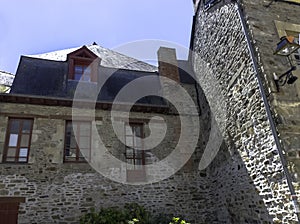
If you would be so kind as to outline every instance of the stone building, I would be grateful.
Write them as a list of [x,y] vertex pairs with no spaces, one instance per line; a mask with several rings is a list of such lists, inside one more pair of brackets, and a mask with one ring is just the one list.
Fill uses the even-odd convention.
[[[213,163],[208,168],[215,183],[211,192],[215,203],[214,209],[216,223],[222,223],[222,219],[232,223],[298,223],[299,210],[297,197],[300,192],[299,183],[300,165],[299,161],[300,143],[300,84],[299,80],[294,82],[300,74],[299,59],[300,49],[293,52],[274,51],[281,48],[285,35],[296,48],[299,43],[300,25],[300,9],[298,0],[284,0],[280,1],[264,0],[250,0],[230,1],[208,0],[200,1],[194,1],[195,11],[191,41],[192,52],[190,56],[196,76],[201,86],[209,104],[211,112],[218,125],[226,146],[222,151],[226,156],[219,157],[220,151]],[[279,52],[286,56],[278,56]],[[282,40],[281,44],[276,45]]]
[[[19,211],[18,223],[78,223],[78,217],[93,207],[123,205],[128,202],[138,202],[155,213],[183,215],[193,223],[299,223],[299,170],[300,132],[299,103],[300,83],[294,78],[299,76],[299,50],[292,52],[289,57],[275,55],[277,44],[286,35],[293,46],[299,43],[300,23],[299,0],[266,1],[256,0],[194,0],[195,12],[191,37],[189,61],[177,61],[174,49],[160,48],[158,52],[158,68],[106,49],[96,44],[34,56],[22,56],[10,94],[1,94],[0,121],[0,205],[3,210]],[[171,156],[173,164],[165,162],[158,170],[150,166],[166,160],[174,149],[177,154]],[[192,101],[176,96],[182,87],[191,97]],[[118,95],[119,91],[131,82],[137,83],[124,94]],[[129,102],[136,92],[149,93],[133,102]],[[154,133],[154,142],[161,142],[154,146],[146,139]],[[196,142],[189,141],[189,137],[198,137]],[[113,123],[122,128],[116,130]],[[110,154],[119,160],[111,160]],[[138,148],[148,149],[141,153]],[[141,168],[140,164],[144,164],[147,168]],[[182,132],[183,127],[190,131]]]
[[[162,47],[158,50],[159,68],[104,48],[95,44],[39,55],[21,57],[10,94],[0,94],[0,162],[0,217],[1,223],[26,223],[79,223],[79,217],[92,208],[115,206],[122,207],[125,203],[137,202],[155,213],[176,214],[184,215],[195,222],[198,217],[205,219],[204,210],[199,217],[199,210],[204,209],[209,200],[207,178],[197,168],[204,139],[199,130],[194,130],[193,126],[200,127],[198,111],[201,111],[204,125],[209,114],[204,100],[200,105],[199,91],[187,61],[177,61],[175,50]],[[193,102],[180,102],[177,92],[180,87],[187,91]],[[176,96],[184,111],[183,115],[179,114],[180,110],[175,104],[171,105],[172,96]],[[126,94],[117,95],[125,86],[136,81]],[[135,93],[142,94],[146,91],[146,96],[138,95],[136,100],[131,101]],[[164,81],[163,77],[173,80],[173,84]],[[185,136],[179,132],[185,128]],[[188,141],[192,135],[196,141]],[[159,143],[153,146],[153,142]]]

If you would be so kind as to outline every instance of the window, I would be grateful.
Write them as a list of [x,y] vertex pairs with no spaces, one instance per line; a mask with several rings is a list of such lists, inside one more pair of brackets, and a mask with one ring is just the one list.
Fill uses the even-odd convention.
[[68,60],[69,68],[69,72],[68,79],[71,80],[90,82],[97,82],[97,74],[98,66],[100,63],[100,58],[87,48],[87,47],[83,46],[83,47],[71,53],[67,56]]
[[74,80],[80,81],[78,80],[90,82],[91,80],[91,70],[89,66],[88,65],[76,64],[75,63],[74,70]]
[[125,155],[127,164],[131,164],[133,165],[132,169],[140,169],[140,166],[136,166],[139,165],[144,165],[144,153],[143,146],[142,142],[143,126],[142,124],[128,124],[130,125],[125,125],[125,139],[126,147]]
[[131,124],[125,124],[125,155],[126,163],[131,165],[127,167],[127,180],[131,181],[135,181],[144,180],[145,176],[144,169],[144,167],[140,165],[145,165],[145,154],[143,148],[143,144],[142,140],[143,136],[143,124],[134,123],[136,124],[129,123]]
[[33,123],[33,119],[10,118],[8,124],[7,134],[6,139],[3,161],[6,162],[24,163],[28,162],[28,158],[30,147]]
[[85,162],[85,161],[90,159],[91,139],[91,124],[90,122],[80,121],[66,121],[65,140],[64,161],[65,162]]

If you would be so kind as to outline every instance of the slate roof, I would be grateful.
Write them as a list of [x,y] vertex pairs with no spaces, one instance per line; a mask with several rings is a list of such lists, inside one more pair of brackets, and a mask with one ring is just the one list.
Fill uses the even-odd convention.
[[[65,98],[72,99],[74,96],[75,91],[79,82],[74,80],[69,80],[67,76],[68,72],[68,62],[66,61],[47,60],[39,58],[33,58],[25,56],[22,56],[17,70],[17,74],[11,89],[11,94],[18,94]],[[121,89],[130,82],[140,77],[152,75],[156,77],[152,83],[145,83],[148,85],[157,92],[161,91],[161,86],[158,74],[157,72],[147,71],[141,71],[125,69],[112,68],[101,66],[99,66],[98,73],[98,82],[81,82],[80,87],[81,91],[79,97],[81,99],[90,99],[90,96],[94,94],[98,94],[97,101],[112,102]],[[166,105],[162,98],[153,96],[147,96],[138,101],[137,103],[151,105]],[[110,76],[101,89],[99,95],[98,93],[101,85],[101,79]],[[142,91],[142,86],[146,84],[141,82],[134,91]],[[125,97],[122,102],[129,102]]]
[[[80,82],[79,98],[82,99],[90,99],[90,96],[96,96],[98,102],[113,102],[120,90],[125,86],[134,80],[140,82],[134,88],[135,92],[141,93],[150,86],[154,93],[162,92],[162,88],[157,70],[157,67],[108,49],[95,44],[85,46],[97,56],[101,58],[101,62],[98,69],[97,82]],[[21,57],[15,78],[11,90],[11,94],[19,94],[70,99],[74,98],[74,94],[78,94],[77,88],[79,81],[68,79],[68,73],[69,65],[67,59],[67,55],[83,47],[78,47],[36,55],[24,56]],[[180,79],[181,82],[187,84],[195,84],[193,69],[188,61],[179,60],[178,64]],[[144,97],[136,102],[140,104],[165,106],[166,102],[160,97],[154,95]],[[155,79],[147,79],[147,83],[137,78],[151,76]],[[131,102],[130,98],[126,96],[122,96],[121,102]],[[101,82],[105,77],[109,77],[102,86]]]
[[[102,59],[101,64],[102,66],[116,68],[133,70],[142,71],[151,71],[149,72],[157,71],[157,67],[130,57],[109,49],[108,49],[96,44],[93,44],[89,45],[84,45],[99,57]],[[83,46],[79,46],[81,47],[72,48],[46,53],[34,55],[26,55],[29,57],[44,59],[58,61],[66,61],[67,57],[68,54],[77,50],[81,48]]]

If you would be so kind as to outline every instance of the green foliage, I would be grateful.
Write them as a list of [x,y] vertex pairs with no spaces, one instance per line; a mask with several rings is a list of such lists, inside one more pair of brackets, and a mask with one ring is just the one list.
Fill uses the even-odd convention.
[[117,208],[111,207],[113,208],[102,208],[98,213],[93,209],[92,208],[91,212],[86,214],[80,218],[80,224],[125,224],[127,223],[127,219],[126,215],[122,211]]
[[172,222],[168,223],[171,224],[191,224],[182,219],[178,217],[173,217]]
[[98,212],[95,211],[95,209],[91,209],[91,211],[80,218],[80,224],[190,224],[182,219],[174,217],[170,218],[171,217],[163,214],[157,216],[153,216],[150,212],[146,211],[144,207],[139,205],[136,203],[131,203],[125,205],[123,209],[115,207],[107,208],[103,208]]
[[128,216],[129,220],[137,219],[139,224],[151,224],[150,219],[151,221],[151,215],[150,213],[146,211],[144,207],[139,205],[136,203],[129,203],[131,204],[126,204],[124,208],[125,212]]

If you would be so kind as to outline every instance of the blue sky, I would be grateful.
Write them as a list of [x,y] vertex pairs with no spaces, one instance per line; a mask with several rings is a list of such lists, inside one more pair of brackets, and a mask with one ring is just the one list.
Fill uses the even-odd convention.
[[[156,39],[174,43],[188,47],[189,45],[193,11],[192,0],[153,0],[149,1],[141,0],[130,0],[126,1],[122,0],[1,0],[0,7],[0,26],[1,30],[0,39],[0,70],[15,73],[20,56],[25,55],[36,54],[89,44],[96,42],[100,45],[107,48],[111,48],[135,41],[140,41],[146,39]],[[186,55],[179,53],[178,57],[184,59]],[[157,48],[152,51],[156,52]]]

